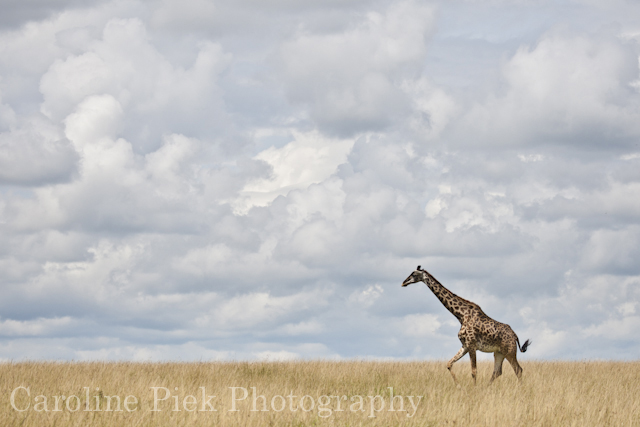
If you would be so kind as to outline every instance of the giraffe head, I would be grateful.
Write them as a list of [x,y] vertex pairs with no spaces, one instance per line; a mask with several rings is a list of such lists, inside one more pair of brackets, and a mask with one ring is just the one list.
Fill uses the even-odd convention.
[[420,264],[415,271],[402,283],[402,287],[405,287],[413,283],[420,282],[418,281],[423,281],[425,274],[425,270],[421,269],[421,268]]

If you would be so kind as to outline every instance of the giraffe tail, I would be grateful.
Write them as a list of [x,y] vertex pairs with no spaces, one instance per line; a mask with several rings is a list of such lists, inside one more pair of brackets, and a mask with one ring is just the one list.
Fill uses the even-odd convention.
[[531,343],[531,342],[528,338],[521,347],[520,346],[519,340],[520,339],[516,338],[519,348],[522,353],[526,352],[526,351],[528,347]]

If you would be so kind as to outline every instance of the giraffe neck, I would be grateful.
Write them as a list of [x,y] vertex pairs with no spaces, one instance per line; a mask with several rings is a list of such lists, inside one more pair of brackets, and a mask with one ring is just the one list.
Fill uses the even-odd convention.
[[427,272],[425,270],[424,279],[425,283],[445,307],[448,310],[462,323],[464,315],[469,309],[472,303],[458,296],[446,288]]

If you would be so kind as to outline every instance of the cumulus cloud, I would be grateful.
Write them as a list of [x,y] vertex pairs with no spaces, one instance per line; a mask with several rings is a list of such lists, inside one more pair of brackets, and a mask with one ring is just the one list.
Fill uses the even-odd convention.
[[271,169],[271,176],[267,178],[260,178],[247,183],[243,189],[240,197],[232,202],[237,213],[246,213],[252,206],[266,206],[278,196],[287,194],[292,190],[308,188],[312,184],[317,184],[323,182],[335,173],[339,165],[344,163],[354,143],[352,139],[325,138],[316,131],[308,133],[292,131],[293,140],[284,146],[279,148],[272,146],[260,152],[254,159],[265,162]]
[[[454,292],[481,305],[488,314],[511,325],[522,339],[533,338],[533,358],[610,357],[592,339],[601,339],[623,359],[637,354],[639,211],[639,64],[632,4],[620,12],[604,4],[571,3],[571,13],[550,20],[551,3],[537,9],[522,1],[507,8],[475,2],[367,1],[332,2],[176,1],[54,4],[12,5],[0,21],[0,226],[0,358],[26,358],[159,360],[339,358],[344,357],[450,358],[459,348],[457,323],[425,286],[399,287],[402,280],[420,263]],[[503,12],[516,24],[504,30],[491,23]]]
[[592,149],[604,147],[603,140],[609,145],[628,147],[636,140],[640,131],[635,118],[640,110],[640,95],[632,85],[638,77],[638,53],[634,45],[618,38],[608,36],[563,34],[559,32],[552,32],[543,36],[534,46],[522,46],[503,67],[503,75],[506,81],[506,93],[501,96],[491,96],[486,102],[471,109],[463,123],[476,130],[476,139],[470,144],[509,145],[552,144],[566,143]]
[[404,114],[408,114],[410,100],[400,88],[405,78],[415,78],[425,57],[427,39],[433,27],[433,8],[413,2],[394,3],[384,12],[371,12],[360,22],[340,33],[318,35],[303,33],[282,47],[281,60],[289,98],[293,101],[308,105],[311,116],[325,132],[351,136],[354,132],[383,130]]
[[77,170],[78,157],[69,140],[54,125],[38,116],[26,119],[19,126],[12,126],[9,131],[0,133],[0,181],[4,184],[34,186],[71,180]]

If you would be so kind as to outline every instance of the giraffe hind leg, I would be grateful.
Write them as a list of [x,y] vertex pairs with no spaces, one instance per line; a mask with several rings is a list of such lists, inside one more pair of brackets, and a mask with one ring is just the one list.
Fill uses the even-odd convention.
[[507,359],[511,365],[515,373],[519,380],[521,380],[522,372],[523,370],[519,364],[517,360],[515,352],[506,356]]
[[498,352],[494,352],[494,370],[492,376],[490,380],[490,384],[498,377],[502,374],[502,367],[505,356],[502,353]]
[[456,362],[465,355],[468,351],[467,349],[463,347],[458,352],[447,364],[447,368],[451,374],[455,383],[458,384],[456,377],[453,372],[452,369],[453,364]]

